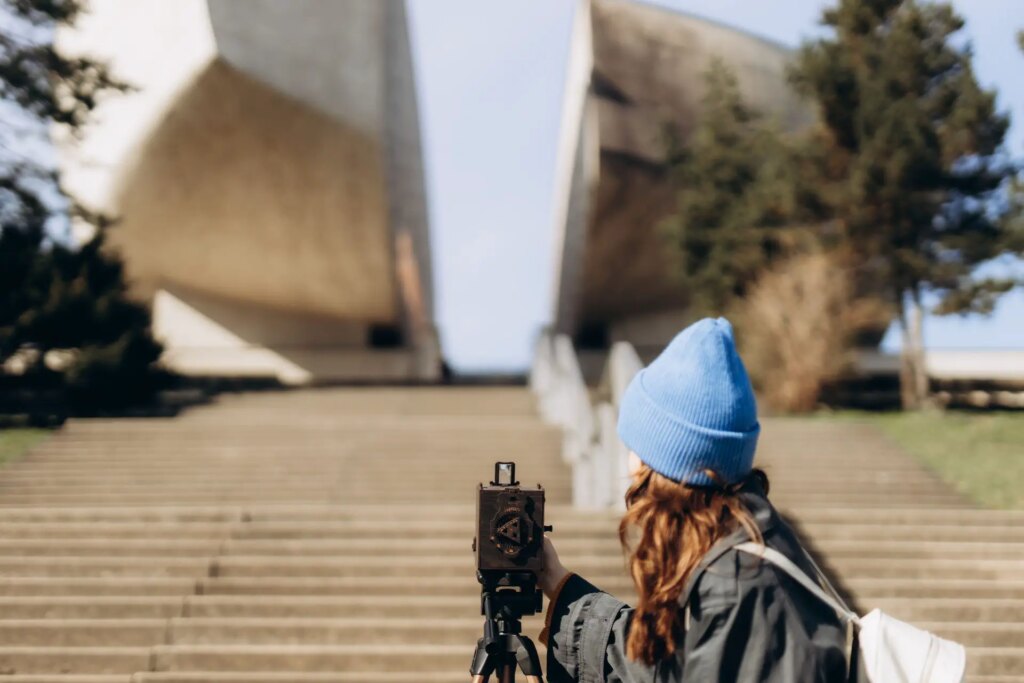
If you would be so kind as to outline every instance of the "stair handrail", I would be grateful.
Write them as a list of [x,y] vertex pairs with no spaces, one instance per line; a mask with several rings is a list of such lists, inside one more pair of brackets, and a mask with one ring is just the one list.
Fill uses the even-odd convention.
[[600,406],[599,411],[604,405],[610,425],[605,427],[611,433],[603,441],[608,452],[605,456],[610,473],[609,494],[609,505],[624,507],[624,497],[630,482],[628,467],[629,448],[619,439],[617,431],[618,414],[622,399],[629,384],[643,368],[643,363],[634,346],[627,341],[619,341],[612,344],[604,369],[602,383],[606,388],[605,394],[609,400]]
[[585,380],[572,340],[566,335],[544,330],[539,337],[535,349],[529,380],[530,387],[537,397],[539,414],[546,422],[559,426],[563,432],[562,459],[572,467],[573,503],[577,507],[600,508],[621,506],[628,482],[627,465],[628,450],[618,437],[616,432],[617,412],[621,397],[630,380],[643,366],[632,344],[618,341],[612,346],[603,372],[599,399],[594,403]]

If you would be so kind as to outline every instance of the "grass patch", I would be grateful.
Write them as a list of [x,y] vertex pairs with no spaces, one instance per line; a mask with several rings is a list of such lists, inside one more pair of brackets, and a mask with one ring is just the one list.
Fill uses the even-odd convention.
[[856,418],[873,423],[893,440],[922,461],[957,490],[981,505],[998,508],[1024,508],[1024,412],[967,413],[953,412],[896,413],[876,414],[857,412]]
[[41,441],[49,434],[49,430],[30,428],[13,428],[11,429],[0,430],[0,465],[19,457],[30,448]]

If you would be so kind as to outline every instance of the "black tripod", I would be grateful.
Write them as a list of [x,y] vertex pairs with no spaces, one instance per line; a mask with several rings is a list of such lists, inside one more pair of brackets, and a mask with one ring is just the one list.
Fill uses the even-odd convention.
[[485,617],[483,637],[478,641],[470,669],[473,683],[486,683],[492,673],[496,673],[498,683],[514,683],[517,668],[522,671],[528,683],[543,683],[542,673],[539,656],[532,640],[521,633],[521,618],[524,613],[534,614],[541,594],[534,587],[532,591],[499,590],[480,576],[480,580],[484,585],[482,596],[482,610]]

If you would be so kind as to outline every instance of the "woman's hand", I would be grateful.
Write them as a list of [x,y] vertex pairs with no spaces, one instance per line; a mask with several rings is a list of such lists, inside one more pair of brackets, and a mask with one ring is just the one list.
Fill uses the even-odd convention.
[[554,598],[554,592],[567,574],[569,573],[562,564],[554,547],[549,537],[545,534],[543,544],[543,551],[545,569],[538,577],[538,584],[544,593],[546,597],[550,600]]

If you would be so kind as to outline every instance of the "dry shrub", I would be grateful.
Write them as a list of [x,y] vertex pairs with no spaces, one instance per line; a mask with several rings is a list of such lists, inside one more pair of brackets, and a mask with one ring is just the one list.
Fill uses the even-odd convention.
[[739,329],[742,349],[753,383],[770,409],[786,412],[806,412],[815,409],[824,384],[842,374],[851,360],[851,340],[857,330],[880,314],[881,304],[874,300],[855,298],[849,273],[839,265],[841,259],[826,253],[813,253],[793,257],[778,264],[761,276],[733,313]]

